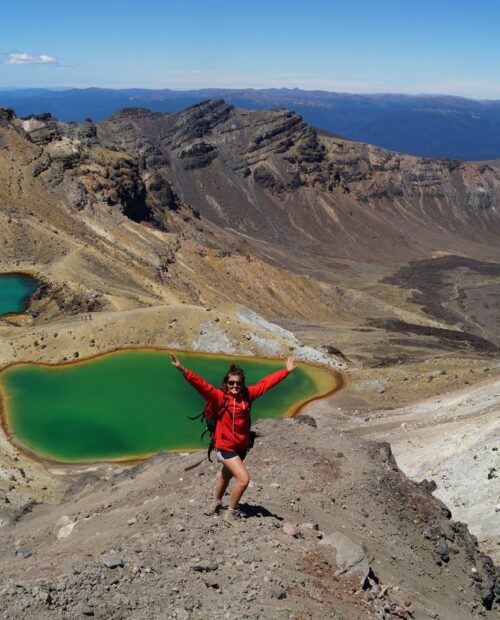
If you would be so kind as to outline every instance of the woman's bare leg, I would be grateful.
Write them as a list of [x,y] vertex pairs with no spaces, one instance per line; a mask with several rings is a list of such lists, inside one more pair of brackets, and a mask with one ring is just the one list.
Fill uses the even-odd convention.
[[237,456],[232,458],[224,460],[223,465],[236,480],[235,484],[232,490],[229,502],[229,507],[235,510],[250,481],[250,475],[245,465],[239,456]]
[[222,469],[217,476],[216,481],[214,493],[214,498],[216,502],[220,502],[222,499],[227,489],[229,483],[233,475],[223,462]]

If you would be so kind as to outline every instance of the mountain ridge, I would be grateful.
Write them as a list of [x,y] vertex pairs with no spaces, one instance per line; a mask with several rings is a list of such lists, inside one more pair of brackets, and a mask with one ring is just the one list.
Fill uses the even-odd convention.
[[325,91],[306,91],[299,89],[203,89],[187,91],[138,89],[90,89],[0,91],[0,105],[12,106],[20,116],[49,111],[62,120],[82,121],[88,116],[99,122],[120,108],[138,105],[158,111],[177,111],[208,98],[223,98],[238,107],[254,109],[265,109],[271,107],[285,107],[302,115],[307,122],[317,128],[327,130],[350,139],[373,144],[396,151],[422,156],[455,158],[465,160],[487,160],[500,158],[498,140],[500,133],[500,102],[493,100],[476,100],[463,97],[432,95],[365,94],[333,93]]
[[[144,147],[143,141],[150,139],[152,148],[171,158],[165,173],[184,200],[212,221],[228,223],[238,231],[238,224],[230,218],[233,213],[239,219],[243,208],[247,223],[255,232],[261,223],[261,214],[253,225],[250,205],[268,204],[266,211],[279,219],[277,223],[269,220],[269,230],[279,230],[278,236],[285,237],[297,225],[317,244],[333,235],[338,244],[337,253],[341,251],[342,235],[347,229],[356,230],[352,209],[362,212],[365,219],[369,219],[379,237],[392,238],[397,245],[407,226],[404,221],[410,216],[414,222],[430,229],[439,227],[443,233],[451,227],[456,237],[461,227],[466,237],[485,240],[498,234],[498,217],[496,208],[500,170],[494,165],[463,164],[450,160],[431,160],[406,156],[369,146],[320,136],[297,115],[285,110],[261,111],[241,111],[221,101],[199,103],[181,113],[172,113],[163,116],[142,111],[135,120],[135,133],[140,147],[126,139],[128,117],[138,114],[131,109],[112,116],[98,126],[98,134],[105,143],[139,154]],[[158,134],[159,126],[187,126],[171,138]],[[302,193],[314,189],[317,205],[311,202],[308,211],[299,210],[298,202],[308,203]],[[272,205],[275,196],[288,204],[289,220]],[[211,180],[216,172],[225,180],[224,190],[211,189]],[[391,221],[375,220],[372,212],[391,210]],[[182,152],[175,149],[177,137],[183,146]],[[193,122],[200,133],[189,133]],[[202,198],[204,194],[211,195],[211,204]],[[245,187],[244,192],[229,187]],[[364,238],[364,242],[368,247],[372,240]],[[420,203],[420,214],[414,207]],[[408,250],[408,237],[403,244]],[[370,205],[368,212],[362,205]],[[414,213],[405,213],[408,208]],[[446,221],[438,222],[444,216]]]

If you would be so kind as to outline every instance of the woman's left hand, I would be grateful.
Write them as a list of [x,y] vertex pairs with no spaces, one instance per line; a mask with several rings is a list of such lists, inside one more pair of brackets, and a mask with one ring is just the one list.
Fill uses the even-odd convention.
[[296,367],[294,360],[292,356],[288,356],[286,359],[286,368],[288,372],[292,372]]
[[178,359],[175,354],[170,354],[171,359],[172,361],[171,363],[179,370],[184,373],[185,369]]

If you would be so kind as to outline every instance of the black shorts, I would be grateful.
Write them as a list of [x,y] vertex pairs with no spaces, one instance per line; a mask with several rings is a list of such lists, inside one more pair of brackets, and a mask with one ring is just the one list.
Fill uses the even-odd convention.
[[242,461],[244,460],[247,454],[248,450],[246,449],[240,451],[236,451],[220,450],[215,448],[217,459],[221,462],[239,456]]

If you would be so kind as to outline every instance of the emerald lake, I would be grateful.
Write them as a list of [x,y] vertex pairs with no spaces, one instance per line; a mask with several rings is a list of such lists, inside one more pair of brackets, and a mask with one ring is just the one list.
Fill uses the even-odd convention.
[[0,316],[7,314],[23,312],[25,310],[30,297],[39,286],[39,282],[34,278],[24,274],[10,273],[12,274],[0,274]]
[[[4,429],[15,444],[38,457],[61,462],[82,462],[106,460],[128,460],[140,458],[165,450],[190,450],[203,447],[200,437],[203,427],[200,422],[187,419],[203,410],[204,400],[171,364],[168,351],[148,349],[118,351],[73,363],[50,365],[29,363],[15,364],[0,372],[1,403]],[[294,413],[304,402],[332,391],[340,382],[339,376],[329,370],[302,364],[283,381],[256,401],[252,408],[253,421],[261,417],[278,417]],[[284,361],[203,354],[177,353],[183,364],[218,387],[230,363],[235,362],[244,367],[247,385],[255,384],[262,377],[283,367]]]

